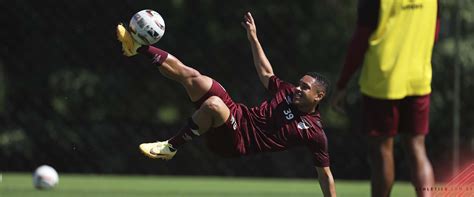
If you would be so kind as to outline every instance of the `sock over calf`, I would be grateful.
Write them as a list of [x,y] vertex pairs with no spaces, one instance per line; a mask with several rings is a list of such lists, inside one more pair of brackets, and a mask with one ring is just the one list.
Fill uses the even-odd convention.
[[151,46],[143,46],[137,49],[137,51],[141,54],[143,54],[153,59],[153,63],[158,65],[159,67],[167,58],[169,53],[165,51],[155,47]]
[[178,133],[178,134],[171,138],[168,142],[169,143],[174,147],[172,148],[178,148],[189,141],[190,141],[194,138],[199,136],[200,135],[198,132],[199,127],[198,126],[192,119],[193,118],[189,118],[188,122]]

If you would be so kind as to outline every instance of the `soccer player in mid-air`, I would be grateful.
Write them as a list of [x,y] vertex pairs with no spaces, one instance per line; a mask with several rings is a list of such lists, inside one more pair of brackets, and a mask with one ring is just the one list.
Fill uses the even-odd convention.
[[318,109],[320,101],[326,96],[328,89],[328,82],[326,78],[315,72],[308,73],[301,78],[296,86],[283,81],[274,75],[272,67],[263,50],[258,40],[254,20],[250,13],[246,13],[242,25],[246,30],[248,39],[250,43],[254,62],[260,81],[272,96],[259,106],[250,108],[242,104],[234,102],[224,88],[216,81],[192,68],[185,65],[174,56],[158,48],[151,46],[142,46],[135,41],[123,25],[117,25],[117,35],[126,56],[132,56],[139,53],[151,57],[163,75],[182,84],[197,109],[187,123],[175,136],[168,140],[141,144],[139,149],[149,158],[171,159],[182,145],[201,135],[206,136],[209,149],[222,156],[238,156],[252,154],[260,152],[281,151],[296,146],[306,146],[311,152],[324,196],[336,196],[334,180],[329,165],[329,158],[327,144],[327,139],[323,130]]

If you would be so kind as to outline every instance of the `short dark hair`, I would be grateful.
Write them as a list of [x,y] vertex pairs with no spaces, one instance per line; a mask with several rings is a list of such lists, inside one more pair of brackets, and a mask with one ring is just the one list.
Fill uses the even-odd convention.
[[312,77],[318,82],[318,83],[322,89],[325,93],[328,93],[330,85],[330,83],[328,79],[324,76],[316,72],[309,72],[305,74]]

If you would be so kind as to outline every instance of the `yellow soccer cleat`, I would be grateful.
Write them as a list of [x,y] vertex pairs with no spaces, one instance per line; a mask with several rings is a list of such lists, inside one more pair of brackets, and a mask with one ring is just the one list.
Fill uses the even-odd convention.
[[159,142],[158,140],[158,142],[150,143],[144,143],[140,144],[139,148],[143,154],[150,158],[157,159],[171,160],[177,151],[176,149],[172,147],[172,145],[168,143],[168,141]]
[[122,43],[122,47],[123,53],[125,56],[133,56],[137,54],[137,50],[141,45],[134,40],[129,32],[124,26],[123,24],[119,24],[116,29],[117,37],[118,40]]

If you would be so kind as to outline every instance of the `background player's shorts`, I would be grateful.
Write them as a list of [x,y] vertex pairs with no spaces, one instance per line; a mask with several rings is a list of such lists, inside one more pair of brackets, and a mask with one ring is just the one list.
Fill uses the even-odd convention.
[[429,118],[430,98],[430,94],[422,96],[411,96],[396,100],[378,99],[364,95],[363,97],[364,107],[364,131],[366,131],[369,136],[394,136],[400,133],[420,134],[425,135],[429,132]]
[[230,115],[224,124],[216,128],[211,128],[208,132],[204,134],[208,148],[213,152],[223,157],[234,157],[239,156],[243,154],[245,149],[244,148],[242,137],[237,127],[237,120],[235,117],[236,115],[240,115],[239,110],[241,106],[233,102],[229,95],[226,91],[221,84],[214,80],[213,79],[213,84],[207,93],[194,103],[196,108],[199,108],[209,97],[214,96],[218,96],[224,102],[231,112]]

